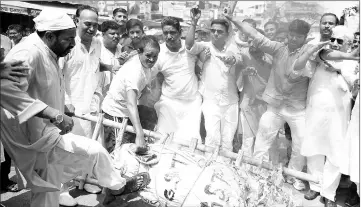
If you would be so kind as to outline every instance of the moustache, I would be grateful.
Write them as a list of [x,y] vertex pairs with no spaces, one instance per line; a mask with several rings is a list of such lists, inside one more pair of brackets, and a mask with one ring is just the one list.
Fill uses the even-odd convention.
[[332,44],[331,49],[335,50],[339,50],[340,48],[341,47],[337,45],[333,45]]

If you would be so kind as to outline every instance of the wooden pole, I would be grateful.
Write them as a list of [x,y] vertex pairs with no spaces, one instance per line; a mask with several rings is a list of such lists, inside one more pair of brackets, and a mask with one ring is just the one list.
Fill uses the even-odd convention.
[[125,130],[125,129],[127,125],[128,118],[124,117],[121,124],[122,124],[122,128],[120,129],[119,130],[118,135],[117,133],[115,148],[116,149],[120,148],[120,147],[122,143],[123,138]]
[[[311,175],[306,173],[284,167],[281,168],[284,174],[292,176],[299,179],[309,181],[318,184],[319,180]],[[263,162],[260,160],[253,159],[246,156],[242,156],[242,162],[255,166],[259,166],[266,169],[271,170],[277,169],[274,166],[267,162]],[[145,136],[152,137],[158,140],[165,140],[167,137],[159,133],[147,130],[143,130],[145,135]],[[237,160],[238,154],[227,150],[220,149],[219,155],[229,158],[233,160]],[[121,129],[122,124],[110,120],[104,119],[103,121],[103,125],[116,128]],[[87,114],[84,115],[75,113],[75,117],[86,120],[90,121],[97,122],[97,117]],[[201,144],[197,144],[196,149],[204,152],[213,153],[215,148]],[[174,141],[177,144],[187,147],[192,146],[192,143],[182,140]],[[132,126],[127,126],[126,129],[127,132],[136,133]]]

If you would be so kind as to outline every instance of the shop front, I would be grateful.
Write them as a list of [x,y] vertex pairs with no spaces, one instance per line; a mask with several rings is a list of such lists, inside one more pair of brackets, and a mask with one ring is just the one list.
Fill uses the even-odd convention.
[[8,26],[12,24],[21,24],[24,28],[28,28],[33,29],[34,25],[33,18],[35,18],[43,9],[51,7],[52,8],[64,10],[68,14],[73,17],[75,14],[76,8],[67,8],[56,5],[50,5],[48,4],[42,5],[41,2],[37,2],[31,3],[19,1],[1,1],[0,17],[1,21],[0,23],[1,33],[6,33]]

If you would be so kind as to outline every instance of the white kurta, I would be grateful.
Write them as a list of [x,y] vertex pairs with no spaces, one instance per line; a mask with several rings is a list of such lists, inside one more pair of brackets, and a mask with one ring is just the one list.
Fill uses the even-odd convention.
[[339,166],[343,161],[340,155],[343,152],[341,147],[344,141],[346,134],[348,123],[350,119],[351,96],[350,89],[351,84],[347,83],[352,81],[346,81],[345,76],[348,80],[355,79],[357,73],[354,73],[354,79],[350,74],[355,70],[356,62],[343,61],[331,63],[340,67],[343,75],[338,74],[335,72],[329,72],[325,70],[325,65],[322,63],[317,67],[312,78],[311,79],[308,91],[308,96],[306,112],[306,133],[301,150],[301,154],[308,157],[316,155],[325,155],[334,166]]
[[360,108],[360,91],[357,96],[356,100],[351,116],[351,120],[348,127],[346,136],[344,142],[344,153],[340,155],[342,155],[343,161],[340,168],[342,173],[350,176],[350,180],[356,183],[360,183],[359,179],[360,175],[360,156],[359,158],[360,152],[360,116],[359,112]]
[[155,72],[161,72],[164,76],[164,80],[162,84],[162,94],[159,101],[154,106],[156,110],[158,118],[158,131],[162,133],[170,133],[175,132],[174,137],[187,140],[194,138],[200,139],[200,134],[201,102],[201,97],[198,91],[198,81],[195,72],[195,64],[197,59],[195,55],[192,55],[186,52],[185,43],[182,39],[182,48],[177,52],[172,52],[166,47],[165,43],[161,44],[161,48],[158,60],[154,68]]
[[[99,70],[99,66],[101,54],[101,44],[100,40],[94,37],[91,44],[89,52],[81,42],[80,38],[78,35],[75,39],[76,45],[68,55],[59,60],[59,64],[63,71],[65,83],[65,104],[72,104],[78,112],[85,114],[95,111],[90,107],[95,93],[101,95],[102,91],[101,82],[102,74]],[[74,126],[72,133],[90,138],[91,138],[95,126],[88,121],[75,118],[74,121]],[[95,109],[96,113],[100,109]],[[100,104],[96,107],[99,108]]]
[[[25,60],[24,64],[28,65],[31,69],[28,79],[22,78],[19,85],[14,85],[14,83],[8,80],[1,80],[1,118],[1,136],[3,144],[7,147],[7,151],[23,174],[27,181],[30,188],[34,191],[42,192],[47,191],[57,191],[58,187],[40,177],[33,169],[45,169],[47,166],[46,157],[46,153],[57,144],[60,139],[59,130],[50,121],[33,116],[46,108],[48,105],[58,110],[62,113],[64,110],[64,86],[63,77],[57,63],[57,57],[41,40],[35,32],[28,37],[26,41],[9,52],[5,61],[16,60]],[[19,88],[28,92],[28,95],[18,89]],[[8,111],[2,108],[11,109],[11,113]],[[33,98],[38,99],[35,103]],[[14,155],[22,155],[20,157]]]
[[233,151],[233,146],[232,144],[235,132],[236,132],[238,123],[238,100],[239,102],[238,90],[236,82],[239,71],[236,71],[235,65],[228,67],[216,56],[232,56],[237,58],[237,63],[240,62],[236,54],[237,48],[229,42],[225,45],[222,51],[218,50],[213,44],[212,42],[196,42],[191,49],[187,51],[189,53],[193,55],[198,55],[207,48],[208,48],[211,54],[210,58],[204,63],[200,83],[199,90],[203,97],[202,110],[205,121],[205,127],[207,134],[205,141],[208,146],[222,146],[222,148]]
[[[32,190],[31,207],[39,207],[58,206],[60,182],[66,182],[82,171],[91,172],[98,176],[99,185],[116,190],[124,186],[125,181],[111,164],[111,158],[104,148],[99,143],[73,134],[59,135],[60,130],[47,119],[33,117],[48,106],[64,113],[64,84],[63,75],[58,65],[57,57],[44,43],[35,32],[28,37],[26,41],[11,50],[5,60],[25,60],[24,64],[28,65],[30,69],[28,78],[21,78],[19,83],[1,79],[1,136],[1,140],[10,156],[27,181],[27,187]],[[71,167],[73,171],[69,171],[65,166]]]

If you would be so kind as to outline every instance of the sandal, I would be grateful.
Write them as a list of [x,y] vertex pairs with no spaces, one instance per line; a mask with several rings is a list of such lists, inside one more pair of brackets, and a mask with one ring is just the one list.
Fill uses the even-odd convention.
[[[145,172],[143,172],[131,177],[123,176],[127,179],[126,184],[124,187],[118,190],[111,190],[107,188],[105,188],[105,197],[103,201],[103,205],[107,205],[115,201],[117,196],[120,196],[136,192],[146,187],[150,182],[151,181],[149,173]],[[143,177],[143,181],[140,186],[138,186],[136,185],[137,181],[137,179],[140,175],[141,176]]]
[[[132,193],[140,190],[145,188],[150,182],[151,181],[149,173],[145,172],[141,173],[139,173],[136,175],[132,177],[128,180],[127,181],[125,186],[124,187],[124,191],[119,195],[122,195]],[[139,176],[142,176],[143,178],[143,180],[140,186],[137,186],[137,180]]]

